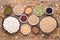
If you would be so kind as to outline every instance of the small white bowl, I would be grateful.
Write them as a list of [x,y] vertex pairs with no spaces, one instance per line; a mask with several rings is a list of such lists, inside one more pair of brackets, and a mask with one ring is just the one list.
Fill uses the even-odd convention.
[[[20,22],[25,23],[26,23],[28,19],[27,15],[23,14],[19,17]],[[21,20],[22,16],[26,16],[26,21],[23,21]]]
[[[39,18],[35,15],[31,15],[28,20],[28,21],[30,25],[34,25],[38,24],[39,20]],[[31,20],[31,18],[32,18],[32,19]],[[32,21],[32,22],[31,23],[31,21]]]
[[[45,9],[45,13],[48,15],[52,15],[54,11],[55,10],[51,7],[47,7]],[[46,10],[47,8],[51,8],[52,9],[52,13],[50,13],[50,14],[46,12]]]
[[18,16],[21,16],[19,15],[23,14],[24,10],[24,7],[20,4],[18,5],[16,5],[13,9],[14,14]]

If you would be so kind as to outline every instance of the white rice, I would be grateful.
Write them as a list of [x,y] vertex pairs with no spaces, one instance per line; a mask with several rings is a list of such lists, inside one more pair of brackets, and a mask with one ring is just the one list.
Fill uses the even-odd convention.
[[7,31],[12,34],[13,33],[17,32],[19,29],[20,25],[19,21],[15,18],[13,17],[9,17],[5,19],[4,18],[3,24],[3,28]]

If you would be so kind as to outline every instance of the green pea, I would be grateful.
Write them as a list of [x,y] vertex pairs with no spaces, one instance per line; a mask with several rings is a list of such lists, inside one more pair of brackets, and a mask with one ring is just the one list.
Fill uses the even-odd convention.
[[38,5],[39,6],[35,6],[34,11],[34,13],[38,16],[42,16],[44,13],[44,8],[42,6]]

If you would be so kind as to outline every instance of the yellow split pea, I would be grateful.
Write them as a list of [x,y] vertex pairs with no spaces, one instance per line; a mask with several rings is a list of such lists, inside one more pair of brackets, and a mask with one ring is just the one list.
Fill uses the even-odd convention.
[[22,25],[20,30],[22,34],[26,35],[30,33],[31,31],[31,26],[27,24],[24,24]]
[[31,7],[27,7],[25,10],[25,14],[29,14],[33,12],[31,11],[33,11]]

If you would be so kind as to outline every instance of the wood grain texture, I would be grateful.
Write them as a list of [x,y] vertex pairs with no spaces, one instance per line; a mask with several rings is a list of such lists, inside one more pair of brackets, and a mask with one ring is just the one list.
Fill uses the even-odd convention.
[[[11,0],[9,1],[9,0],[0,0],[0,6],[3,6],[3,8],[0,7],[0,40],[60,40],[60,1],[58,0],[57,1],[41,1],[41,0],[14,0],[13,1]],[[52,6],[54,8],[54,14],[52,16],[54,16],[57,20],[58,21],[58,27],[55,29],[55,31],[52,32],[51,34],[48,35],[47,34],[43,34],[41,31],[39,35],[35,35],[32,32],[29,35],[25,36],[20,33],[20,31],[17,33],[12,35],[7,34],[2,27],[2,23],[4,18],[5,18],[5,16],[4,13],[2,11],[4,11],[5,7],[6,7],[6,5],[10,4],[12,6],[12,9],[15,6],[19,4],[22,4],[24,7],[30,6],[34,8],[36,5],[41,5],[44,6],[44,8],[48,7],[48,6]],[[10,16],[15,16],[16,17],[13,13]],[[44,16],[42,16],[43,18]],[[43,35],[42,35],[43,34]],[[44,36],[43,35],[44,35]]]

